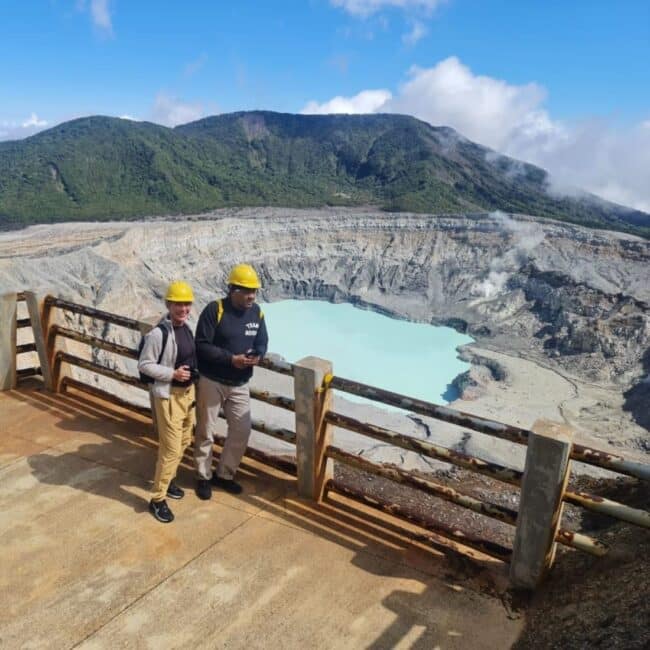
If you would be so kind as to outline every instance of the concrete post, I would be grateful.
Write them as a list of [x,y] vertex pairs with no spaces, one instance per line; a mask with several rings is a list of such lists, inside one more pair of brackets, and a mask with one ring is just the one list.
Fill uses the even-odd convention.
[[521,491],[520,505],[510,570],[510,581],[515,588],[530,589],[537,587],[554,561],[556,547],[555,538],[560,522],[563,504],[562,499],[569,475],[571,449],[573,433],[568,427],[545,420],[539,420],[534,423],[529,439]]
[[332,477],[332,460],[326,458],[324,453],[331,440],[331,426],[322,419],[329,408],[332,393],[329,389],[321,390],[325,376],[333,371],[331,362],[311,356],[296,362],[294,376],[296,443],[297,456],[298,494],[303,497],[319,501],[322,497],[325,483]]
[[8,390],[15,388],[17,380],[16,367],[16,328],[17,306],[17,297],[16,293],[7,293],[0,296],[0,390]]
[[42,317],[44,309],[44,301],[38,298],[34,292],[26,291],[25,298],[31,323],[35,345],[36,345],[38,357],[45,388],[52,391],[52,376],[50,368],[50,361],[45,338],[42,322]]

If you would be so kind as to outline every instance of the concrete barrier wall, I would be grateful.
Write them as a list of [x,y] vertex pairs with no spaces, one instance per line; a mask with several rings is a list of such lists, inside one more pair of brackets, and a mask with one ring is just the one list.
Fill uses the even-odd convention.
[[17,297],[16,293],[7,293],[0,296],[0,390],[8,390],[14,388],[17,380],[16,369],[16,327],[17,305]]

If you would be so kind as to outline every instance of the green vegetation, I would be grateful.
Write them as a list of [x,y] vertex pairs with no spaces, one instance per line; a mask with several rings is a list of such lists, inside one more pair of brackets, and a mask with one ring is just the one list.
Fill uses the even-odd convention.
[[499,155],[466,140],[449,128],[436,128],[410,117],[397,115],[312,116],[257,112],[218,115],[172,129],[153,124],[103,117],[90,117],[71,121],[21,141],[0,143],[0,227],[15,227],[35,223],[89,219],[123,219],[149,215],[171,215],[197,213],[228,206],[271,206],[376,205],[386,210],[451,213],[497,209],[565,220],[594,227],[616,229],[650,237],[650,216],[588,196],[578,199],[552,197],[545,189],[547,175],[543,170]]

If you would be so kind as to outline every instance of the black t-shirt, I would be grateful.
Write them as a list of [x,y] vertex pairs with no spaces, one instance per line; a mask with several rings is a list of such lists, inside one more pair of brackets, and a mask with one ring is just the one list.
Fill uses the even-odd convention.
[[[187,325],[184,324],[178,327],[173,327],[174,334],[177,346],[177,353],[174,368],[176,369],[183,366],[187,366],[190,368],[196,368],[197,365],[194,338],[191,331]],[[191,378],[183,383],[176,380],[172,380],[172,386],[188,387],[192,382]]]

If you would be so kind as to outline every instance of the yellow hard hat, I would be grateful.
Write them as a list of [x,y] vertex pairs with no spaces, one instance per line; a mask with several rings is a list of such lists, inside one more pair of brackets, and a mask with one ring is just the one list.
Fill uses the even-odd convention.
[[165,301],[176,302],[187,302],[189,303],[194,301],[194,297],[192,289],[189,284],[183,281],[173,281],[168,287],[165,297]]
[[250,289],[258,289],[262,287],[258,276],[253,267],[247,264],[237,264],[231,270],[228,279],[228,284],[242,287]]

